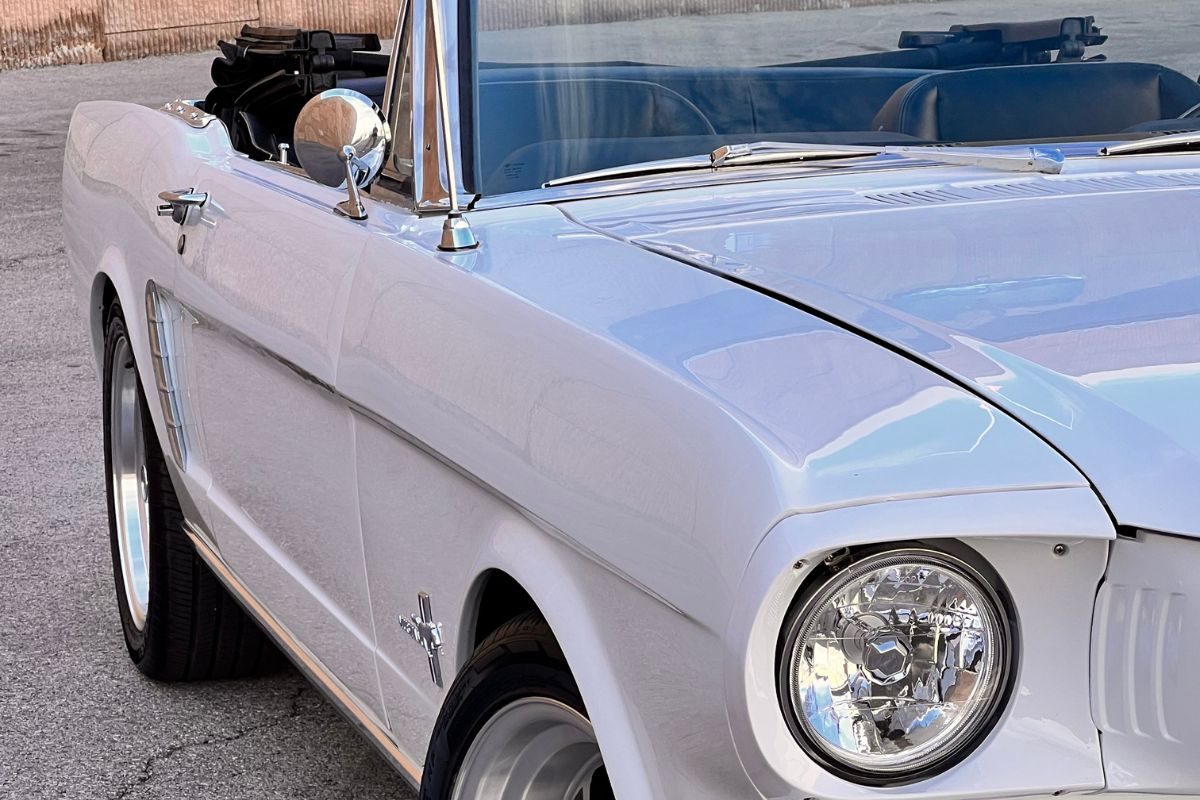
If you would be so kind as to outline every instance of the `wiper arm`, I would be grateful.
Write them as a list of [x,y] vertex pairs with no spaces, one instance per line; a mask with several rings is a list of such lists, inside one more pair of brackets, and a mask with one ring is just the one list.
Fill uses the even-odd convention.
[[1105,147],[1099,151],[1099,156],[1112,156],[1145,154],[1193,152],[1200,149],[1200,131],[1189,131],[1180,133],[1166,134]]
[[663,173],[716,169],[727,166],[811,161],[877,156],[882,152],[881,148],[831,145],[810,145],[770,142],[761,142],[750,144],[724,145],[708,154],[637,163],[581,173],[554,179],[543,184],[543,188]]
[[708,154],[632,164],[577,174],[555,179],[543,184],[543,188],[664,173],[704,170],[715,170],[727,167],[872,158],[883,156],[945,164],[975,166],[1013,172],[1036,172],[1056,174],[1062,171],[1064,160],[1062,153],[1056,149],[1040,147],[1013,148],[1007,147],[887,146],[882,147],[804,144],[780,142],[758,142],[722,146]]
[[843,159],[861,157],[892,156],[907,159],[954,165],[975,166],[1013,172],[1036,172],[1057,174],[1061,172],[1065,160],[1061,152],[1056,149],[1042,147],[979,147],[932,145],[867,147],[861,146],[841,146],[793,145],[785,143],[764,142],[753,144],[729,145],[717,149],[710,155],[711,167],[716,168],[724,166]]
[[974,166],[1012,172],[1060,174],[1066,162],[1062,152],[1054,148],[1033,146],[1021,147],[954,147],[934,145],[921,146],[890,146],[883,149],[884,153],[910,159],[927,161],[941,164]]

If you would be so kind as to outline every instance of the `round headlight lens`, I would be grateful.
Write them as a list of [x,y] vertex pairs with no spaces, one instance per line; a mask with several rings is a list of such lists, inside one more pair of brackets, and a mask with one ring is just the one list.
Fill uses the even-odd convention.
[[1012,650],[1007,616],[1002,616],[996,594],[974,570],[958,560],[929,551],[907,549],[865,558],[826,580],[792,618],[782,655],[781,684],[798,736],[830,761],[856,772],[883,779],[929,771],[974,743],[1005,695]]

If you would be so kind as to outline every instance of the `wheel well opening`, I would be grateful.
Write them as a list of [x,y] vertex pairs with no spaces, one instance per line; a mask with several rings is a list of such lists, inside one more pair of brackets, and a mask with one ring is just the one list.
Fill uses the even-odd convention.
[[102,281],[100,308],[102,315],[106,315],[108,310],[115,301],[117,296],[115,288],[110,280],[105,276],[101,276],[100,280]]
[[502,625],[517,616],[538,609],[533,600],[517,581],[505,573],[494,569],[484,577],[477,601],[474,630],[471,639],[471,650],[475,649],[493,632]]
[[114,285],[106,274],[101,272],[94,278],[91,289],[90,329],[93,352],[97,364],[102,363],[102,356],[104,345],[105,330],[111,308],[118,302],[118,295]]

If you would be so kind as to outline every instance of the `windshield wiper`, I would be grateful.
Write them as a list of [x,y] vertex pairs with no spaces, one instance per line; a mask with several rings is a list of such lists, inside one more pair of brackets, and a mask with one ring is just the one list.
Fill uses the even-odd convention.
[[726,166],[810,161],[870,157],[876,156],[882,153],[881,148],[831,145],[811,145],[771,142],[760,142],[751,144],[724,145],[707,154],[635,163],[576,174],[554,179],[543,184],[543,188],[664,173],[717,169]]
[[985,147],[926,145],[922,146],[891,146],[883,148],[883,153],[910,159],[950,165],[975,166],[1009,172],[1028,173],[1057,174],[1062,172],[1065,162],[1062,152],[1055,148],[1034,146],[1014,147]]
[[708,154],[709,166],[715,169],[726,166],[833,160],[852,158],[874,157],[883,153],[885,148],[865,146],[801,144],[765,141],[754,143],[724,145]]
[[1200,150],[1200,131],[1190,131],[1186,132],[1162,135],[1104,147],[1099,152],[1099,156],[1109,156],[1132,155],[1162,153],[1177,153],[1192,152]]
[[727,167],[877,158],[883,156],[944,164],[975,166],[1013,172],[1036,172],[1056,174],[1062,171],[1064,159],[1059,150],[1040,147],[952,147],[931,145],[872,147],[868,146],[801,144],[781,142],[759,142],[721,146],[708,154],[637,163],[571,175],[545,182],[542,187],[547,188],[583,183],[677,172],[715,170]]

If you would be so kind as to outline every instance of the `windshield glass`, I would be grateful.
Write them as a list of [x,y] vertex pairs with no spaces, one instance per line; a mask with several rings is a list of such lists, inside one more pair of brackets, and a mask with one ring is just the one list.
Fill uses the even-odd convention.
[[1200,104],[1200,56],[1189,34],[1196,29],[1191,0],[1132,3],[1127,0],[748,0],[475,0],[473,21],[475,65],[475,180],[480,193],[491,195],[536,188],[553,179],[630,164],[707,153],[723,145],[761,141],[852,145],[1104,141],[1161,132],[1200,129],[1200,119],[1190,116]]

